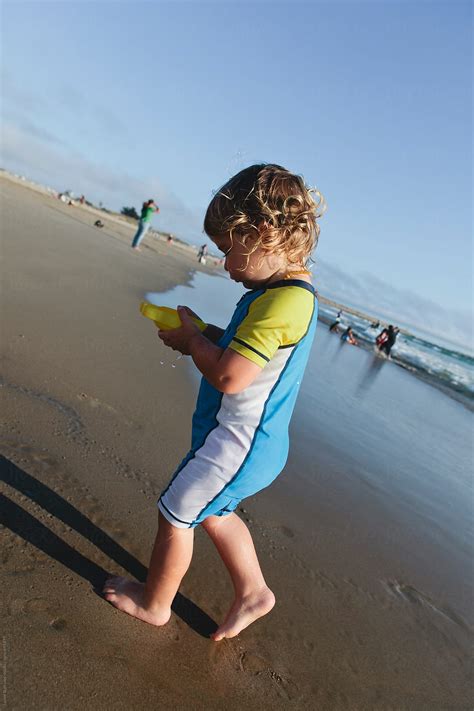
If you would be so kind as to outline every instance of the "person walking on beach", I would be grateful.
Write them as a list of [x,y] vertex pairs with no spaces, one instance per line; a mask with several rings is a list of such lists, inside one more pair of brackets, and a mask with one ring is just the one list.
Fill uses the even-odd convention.
[[391,350],[395,343],[398,333],[399,333],[399,329],[390,324],[388,327],[383,329],[376,339],[376,343],[379,351],[383,353],[389,358]]
[[132,242],[132,248],[140,252],[140,248],[139,246],[145,236],[151,225],[151,219],[154,213],[159,213],[159,208],[156,204],[153,199],[151,199],[143,203],[138,228]]
[[206,257],[208,250],[207,244],[202,244],[198,252],[198,259],[199,263],[206,263]]
[[289,447],[288,428],[317,325],[317,297],[305,265],[319,238],[318,218],[324,210],[324,199],[318,194],[317,203],[302,178],[279,166],[262,164],[248,167],[229,180],[212,199],[205,216],[204,229],[224,256],[226,272],[246,288],[225,331],[209,324],[202,334],[185,307],[178,307],[182,327],[157,334],[166,345],[190,357],[203,376],[193,419],[192,446],[159,498],[158,529],[145,585],[119,577],[109,578],[103,589],[104,598],[117,608],[152,625],[162,626],[170,619],[172,602],[192,559],[194,527],[201,525],[214,543],[232,579],[235,597],[226,618],[211,638],[216,641],[235,636],[274,607],[275,599],[263,576],[248,527],[234,512],[241,500],[270,485],[285,466]]

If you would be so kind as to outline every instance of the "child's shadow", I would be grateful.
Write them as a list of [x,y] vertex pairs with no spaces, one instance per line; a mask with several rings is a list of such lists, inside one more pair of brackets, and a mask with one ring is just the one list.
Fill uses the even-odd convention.
[[[139,581],[144,582],[147,574],[147,568],[61,496],[2,456],[0,456],[0,479],[39,505],[45,510],[78,532]],[[74,549],[18,505],[5,496],[0,494],[0,523],[62,564],[91,583],[96,591],[101,590],[110,573]],[[173,611],[187,624],[201,636],[208,637],[217,629],[217,624],[199,607],[178,592],[172,604]]]

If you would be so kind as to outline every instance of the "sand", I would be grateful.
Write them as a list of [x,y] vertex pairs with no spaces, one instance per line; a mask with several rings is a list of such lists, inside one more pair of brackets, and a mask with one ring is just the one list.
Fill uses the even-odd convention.
[[[216,644],[207,637],[229,607],[233,592],[221,563],[203,531],[197,530],[193,563],[183,583],[169,625],[157,630],[116,611],[96,593],[108,573],[127,574],[143,580],[156,529],[156,498],[188,446],[196,386],[186,367],[159,366],[163,352],[152,327],[137,312],[143,294],[187,283],[198,266],[192,253],[148,238],[140,255],[129,249],[133,228],[117,223],[97,231],[89,213],[1,179],[3,249],[2,286],[2,477],[3,635],[4,703],[8,709],[224,709],[453,709],[470,709],[469,657],[471,622],[451,605],[436,605],[431,596],[398,577],[388,580],[381,544],[385,523],[381,511],[373,512],[360,497],[360,520],[371,518],[371,528],[360,525],[354,549],[348,533],[354,495],[340,498],[350,486],[347,477],[337,496],[310,498],[287,478],[243,505],[239,512],[252,530],[265,575],[277,597],[275,610],[235,639]],[[403,560],[410,538],[394,536],[389,557]],[[306,467],[311,453],[301,445],[289,466]],[[434,577],[421,550],[417,561],[427,580]]]

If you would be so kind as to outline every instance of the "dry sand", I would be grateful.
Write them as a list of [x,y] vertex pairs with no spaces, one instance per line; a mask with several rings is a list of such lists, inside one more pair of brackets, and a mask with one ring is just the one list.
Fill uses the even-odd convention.
[[[412,613],[399,612],[390,597],[357,580],[358,560],[344,576],[325,551],[337,550],[338,531],[327,510],[316,501],[298,509],[297,525],[292,526],[286,485],[277,486],[247,504],[241,514],[249,523],[266,576],[277,596],[276,610],[234,639],[215,644],[207,636],[229,606],[233,594],[224,569],[203,531],[197,530],[193,563],[184,581],[169,625],[157,630],[116,611],[95,592],[109,572],[144,577],[156,527],[155,499],[188,446],[195,387],[185,367],[160,368],[157,336],[138,314],[138,302],[146,291],[160,291],[187,281],[197,265],[194,256],[160,242],[136,255],[128,247],[134,229],[116,224],[98,232],[88,213],[2,180],[3,273],[2,306],[2,504],[4,703],[8,709],[266,709],[450,709],[470,709],[466,654],[469,638],[464,623],[439,614],[434,625],[424,616],[430,600],[415,599]],[[369,551],[362,563],[368,579],[379,577]],[[324,525],[312,536],[304,537],[320,516]],[[449,637],[449,653],[435,654]],[[460,623],[454,643],[449,626]]]

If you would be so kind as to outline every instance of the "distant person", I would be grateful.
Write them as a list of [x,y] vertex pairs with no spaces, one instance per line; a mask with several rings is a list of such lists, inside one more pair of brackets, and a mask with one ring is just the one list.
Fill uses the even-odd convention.
[[341,341],[346,342],[347,342],[352,345],[357,345],[357,341],[354,333],[351,326],[349,326],[343,333],[341,336]]
[[378,320],[370,323],[371,324],[367,327],[366,327],[365,331],[368,335],[373,336],[373,332],[379,329],[380,329],[380,323]]
[[145,584],[118,576],[107,580],[103,596],[117,608],[151,625],[162,626],[170,620],[172,603],[192,558],[194,529],[200,524],[213,541],[230,575],[235,598],[224,621],[211,636],[214,641],[236,637],[243,629],[272,610],[275,599],[263,576],[249,529],[235,511],[241,500],[269,486],[285,466],[288,452],[288,427],[317,326],[316,296],[306,264],[320,235],[317,219],[322,212],[302,178],[279,166],[259,164],[242,170],[215,194],[207,210],[204,225],[207,234],[224,256],[227,273],[246,289],[226,330],[210,325],[201,333],[186,308],[178,307],[182,327],[157,333],[166,346],[191,357],[203,377],[193,419],[192,446],[159,498],[158,531]]
[[169,234],[167,238],[167,244],[170,246],[172,244],[173,240],[173,238],[171,234]]
[[337,332],[341,320],[342,312],[343,311],[339,310],[336,315],[335,320],[329,327],[329,332]]
[[205,264],[206,262],[206,258],[208,251],[208,249],[207,244],[203,244],[200,248],[198,252],[198,259],[199,263],[201,263]]
[[97,228],[102,228],[104,227],[104,223],[99,219],[95,221],[94,226],[99,227]]
[[390,324],[388,327],[383,329],[376,339],[376,344],[379,351],[385,353],[388,357],[399,333],[399,329]]
[[151,225],[151,219],[154,213],[159,212],[159,208],[156,204],[153,199],[151,199],[143,203],[139,223],[138,228],[131,245],[134,250],[141,251],[139,246],[145,236]]

